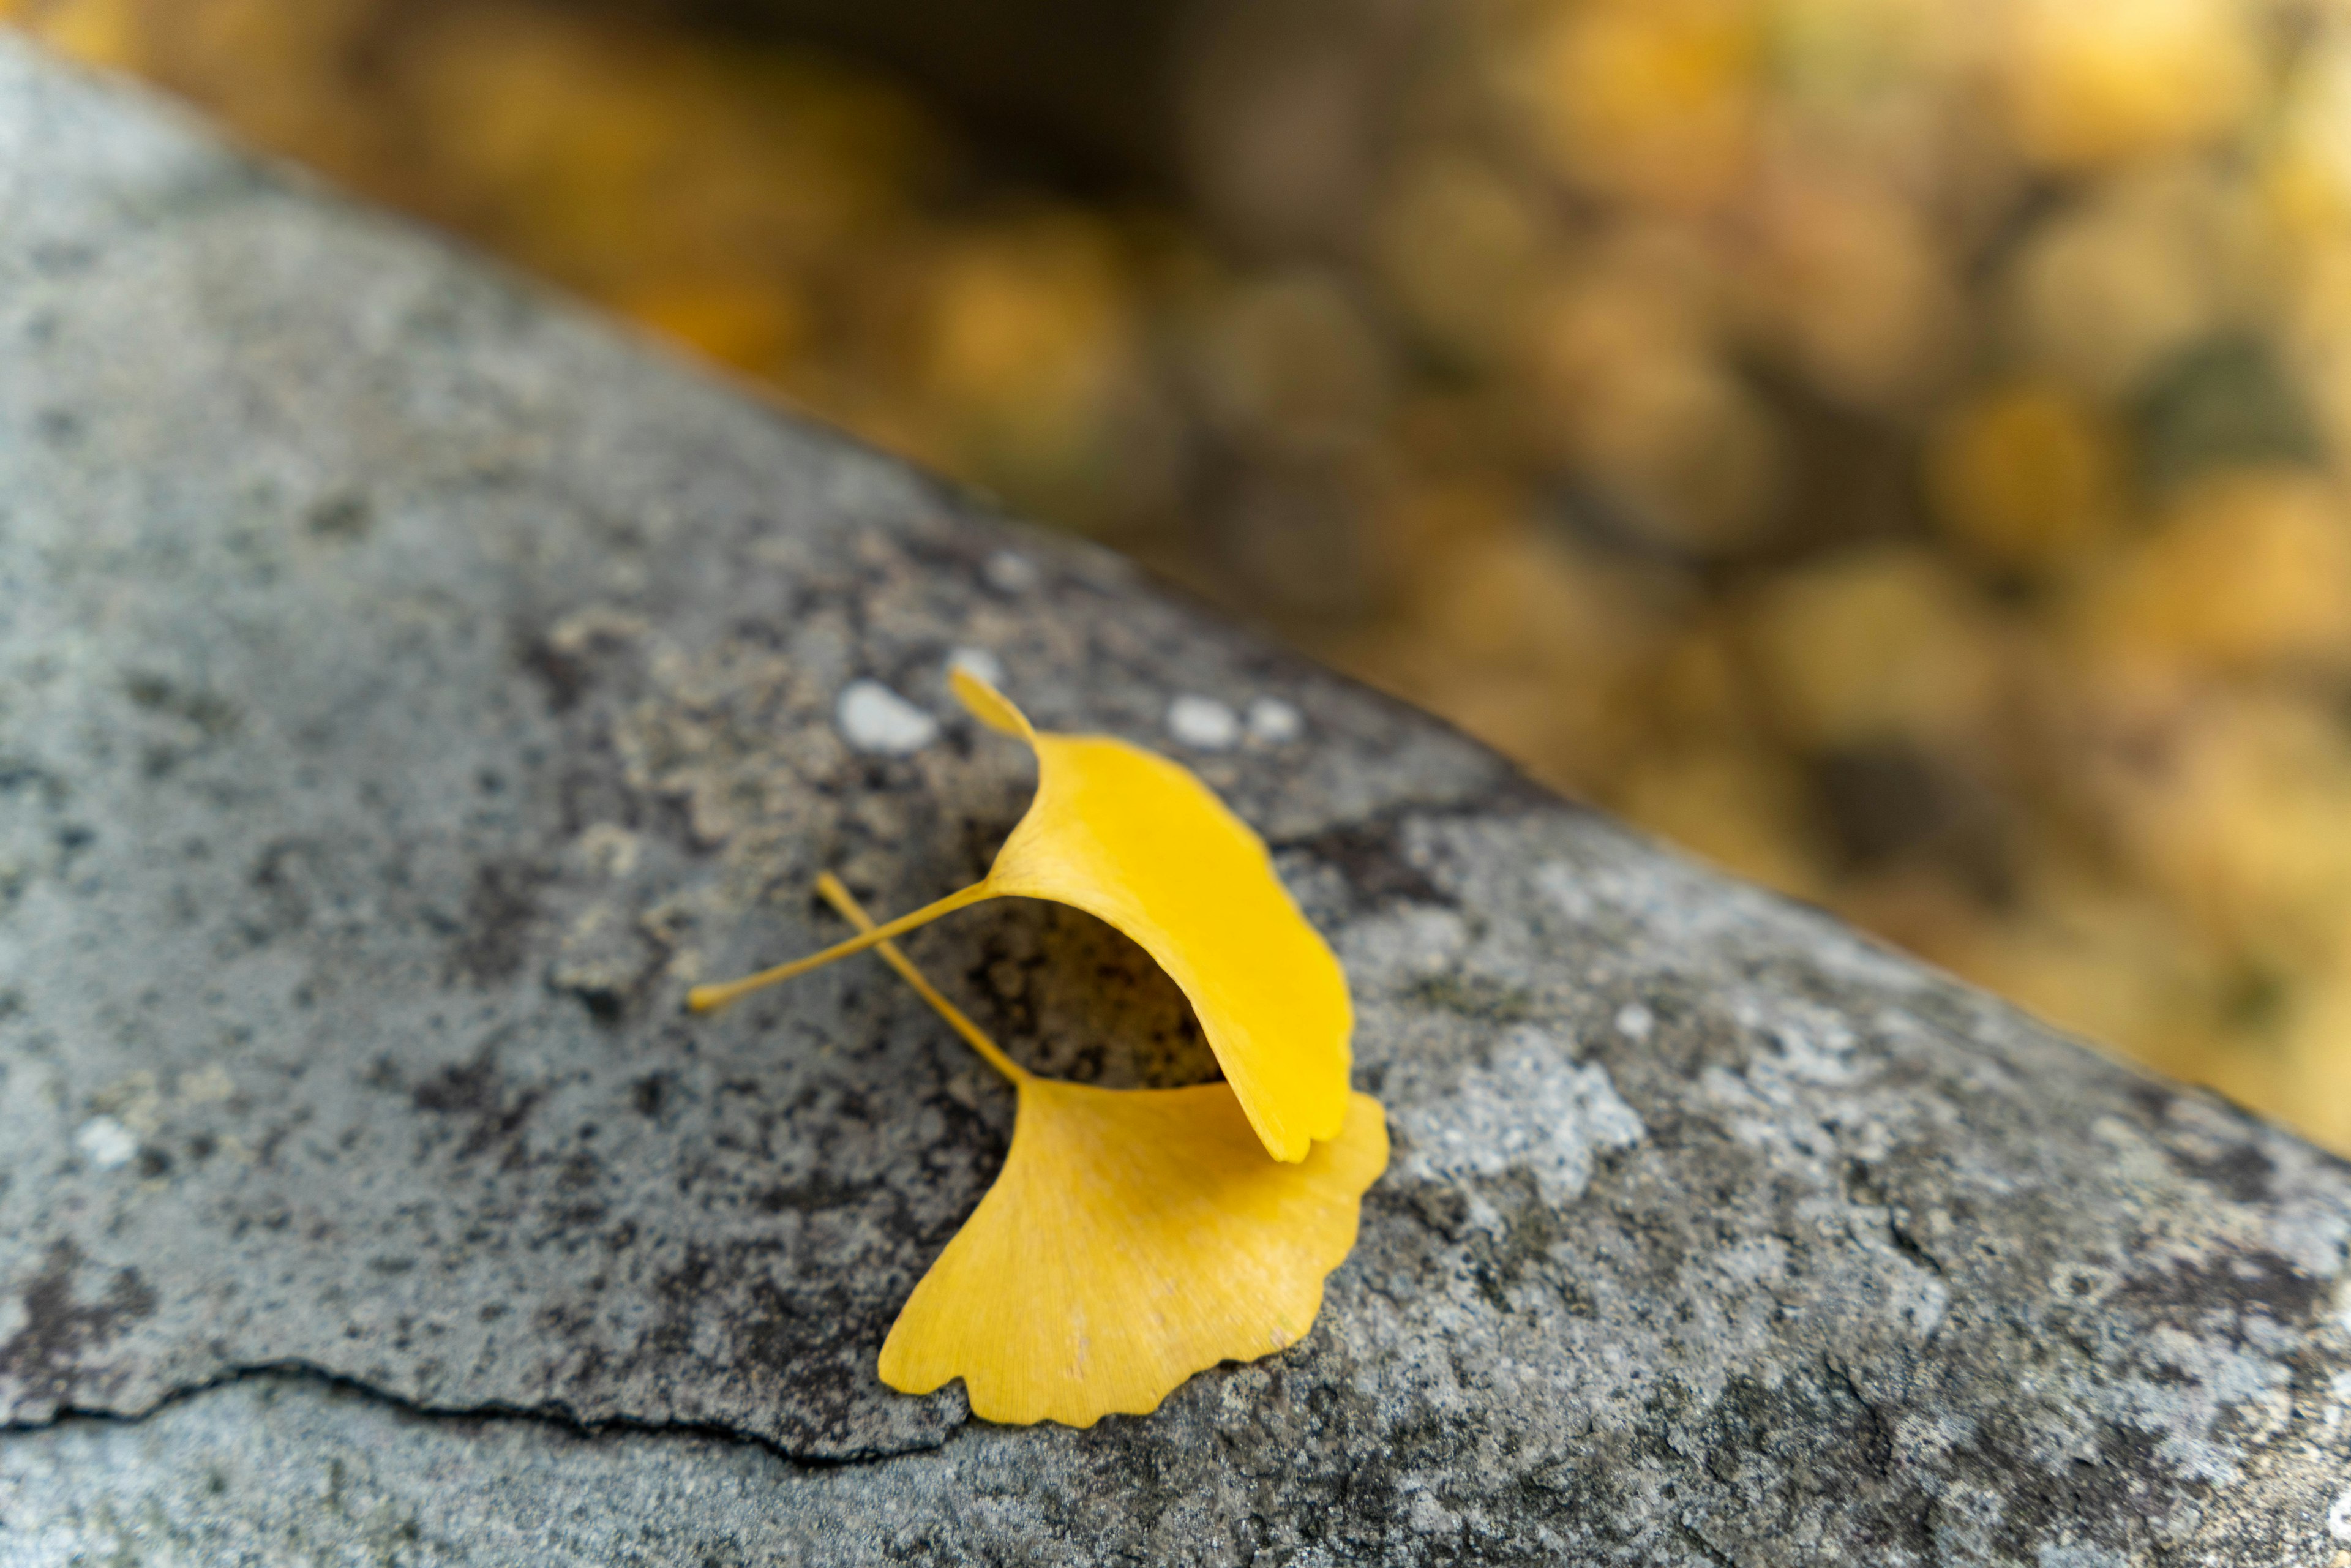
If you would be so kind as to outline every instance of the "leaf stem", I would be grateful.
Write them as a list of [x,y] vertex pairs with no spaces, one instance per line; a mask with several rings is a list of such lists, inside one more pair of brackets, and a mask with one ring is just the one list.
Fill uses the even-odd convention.
[[728,982],[694,987],[687,994],[687,1008],[695,1012],[709,1012],[754,991],[796,977],[841,958],[886,942],[890,938],[993,895],[986,881],[972,885],[879,926],[871,926],[860,936],[806,956]]
[[940,994],[893,943],[884,939],[890,927],[875,927],[862,908],[831,873],[828,872],[819,877],[816,889],[837,912],[875,941],[882,957],[990,1065],[1018,1087],[1029,1080],[1031,1075],[1017,1064],[966,1015]]

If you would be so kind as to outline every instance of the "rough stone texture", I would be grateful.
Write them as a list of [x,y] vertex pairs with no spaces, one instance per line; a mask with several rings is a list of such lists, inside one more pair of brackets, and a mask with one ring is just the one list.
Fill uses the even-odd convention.
[[[1102,555],[1007,528],[906,469],[749,404],[430,244],[224,154],[141,103],[0,45],[0,1563],[2331,1563],[2351,1562],[2351,1182],[2342,1166],[2220,1103],[2103,1059],[1812,914],[1716,879],[1531,789],[1459,737],[1157,598]],[[1008,1099],[878,964],[842,965],[708,1021],[679,1013],[682,987],[837,935],[807,886],[828,865],[893,910],[973,877],[1024,803],[1026,759],[950,711],[942,672],[961,649],[993,654],[1038,719],[1160,743],[1177,697],[1297,713],[1191,760],[1266,833],[1357,986],[1359,1081],[1389,1104],[1396,1155],[1312,1336],[1285,1355],[1194,1379],[1158,1415],[1077,1432],[973,1423],[957,1393],[903,1399],[872,1373],[892,1312],[1001,1159]],[[925,931],[914,951],[987,1025],[1047,1070],[1107,1082],[1184,1082],[1210,1069],[1178,999],[1123,942],[1066,911],[997,904]],[[940,723],[911,756],[852,750],[838,726],[841,693],[875,680]]]

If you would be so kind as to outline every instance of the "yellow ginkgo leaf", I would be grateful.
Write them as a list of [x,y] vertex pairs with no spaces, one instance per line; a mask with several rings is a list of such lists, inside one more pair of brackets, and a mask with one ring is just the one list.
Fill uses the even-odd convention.
[[[1325,1279],[1354,1245],[1362,1197],[1387,1164],[1388,1145],[1383,1108],[1368,1095],[1352,1094],[1339,1133],[1295,1164],[1269,1161],[1228,1084],[1170,1090],[1113,1091],[1037,1078],[1016,1066],[884,941],[881,954],[1015,1085],[1019,1099],[1012,1144],[999,1178],[919,1284],[886,1339],[878,1367],[883,1382],[905,1393],[928,1393],[961,1376],[974,1413],[993,1422],[1089,1425],[1107,1413],[1146,1414],[1188,1377],[1224,1360],[1254,1360],[1297,1342],[1317,1317]],[[828,876],[820,887],[853,924],[869,925],[845,890]]]
[[1301,1161],[1314,1142],[1336,1138],[1348,1116],[1352,1002],[1339,961],[1284,890],[1259,838],[1189,771],[1163,757],[1113,737],[1038,733],[1008,699],[965,670],[956,671],[954,688],[977,718],[1031,744],[1040,763],[1038,793],[982,882],[831,949],[728,984],[695,988],[688,1000],[697,1010],[712,1008],[989,897],[1026,895],[1071,904],[1104,919],[1142,946],[1186,993],[1246,1117],[1268,1152],[1281,1161]]
[[960,1375],[976,1415],[1008,1424],[1048,1419],[1083,1427],[1107,1413],[1148,1413],[1187,1377],[1223,1360],[1252,1360],[1296,1343],[1315,1321],[1327,1275],[1353,1247],[1362,1196],[1386,1166],[1388,1149],[1383,1108],[1367,1095],[1353,1093],[1339,1134],[1295,1164],[1269,1161],[1228,1085],[1118,1092],[1031,1077],[1020,1082],[1014,1139],[998,1181],[919,1284],[887,1337],[879,1364],[883,1381],[906,1393],[927,1393]]

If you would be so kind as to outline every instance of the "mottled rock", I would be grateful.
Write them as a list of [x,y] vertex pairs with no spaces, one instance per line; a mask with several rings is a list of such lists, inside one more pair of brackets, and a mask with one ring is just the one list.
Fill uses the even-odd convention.
[[[1718,879],[1540,791],[1444,728],[1166,602],[1102,554],[1009,527],[905,467],[745,402],[436,245],[222,152],[152,109],[0,44],[0,1558],[9,1563],[2327,1563],[2351,1550],[2351,1178],[2341,1165],[2217,1102],[2103,1058],[1810,912]],[[1280,871],[1344,957],[1361,1004],[1358,1080],[1390,1106],[1396,1155],[1312,1336],[1280,1357],[1195,1378],[1158,1414],[1073,1432],[974,1423],[957,1394],[893,1396],[872,1371],[892,1313],[1000,1162],[1011,1106],[994,1081],[877,964],[843,964],[710,1019],[681,1013],[683,988],[838,936],[808,886],[830,866],[882,909],[911,907],[977,875],[1026,801],[1027,758],[954,710],[946,668],[987,656],[1038,721],[1160,743],[1181,699],[1251,716],[1194,761],[1274,842]],[[926,929],[912,946],[959,1000],[1043,1070],[1102,1082],[1186,1082],[1213,1070],[1179,998],[1123,939],[1071,911],[1000,903]],[[917,745],[852,746],[840,704],[864,681],[936,725]]]

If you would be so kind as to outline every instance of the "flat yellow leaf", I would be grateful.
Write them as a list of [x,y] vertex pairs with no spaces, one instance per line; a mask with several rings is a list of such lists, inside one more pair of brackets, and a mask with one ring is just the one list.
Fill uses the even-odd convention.
[[905,1393],[928,1393],[961,1376],[975,1414],[994,1422],[1090,1425],[1104,1414],[1146,1414],[1192,1375],[1226,1360],[1254,1360],[1297,1342],[1315,1321],[1326,1275],[1350,1252],[1357,1233],[1361,1197],[1387,1164],[1388,1144],[1382,1106],[1367,1095],[1351,1094],[1337,1134],[1295,1164],[1269,1161],[1227,1084],[1163,1091],[1113,1091],[1023,1076],[1014,1140],[999,1179],[919,1284],[889,1334],[879,1362],[883,1381]]
[[1148,1413],[1187,1377],[1223,1360],[1253,1360],[1298,1341],[1316,1318],[1325,1278],[1353,1247],[1362,1196],[1387,1165],[1384,1111],[1369,1096],[1352,1094],[1338,1134],[1293,1164],[1268,1160],[1228,1084],[1157,1091],[1111,1091],[1038,1078],[1011,1060],[886,940],[837,877],[823,874],[818,892],[875,944],[880,956],[1019,1092],[1014,1139],[999,1178],[916,1288],[886,1340],[878,1370],[884,1382],[905,1393],[928,1393],[960,1376],[977,1415],[1003,1423],[1054,1420],[1083,1427],[1108,1413]]

